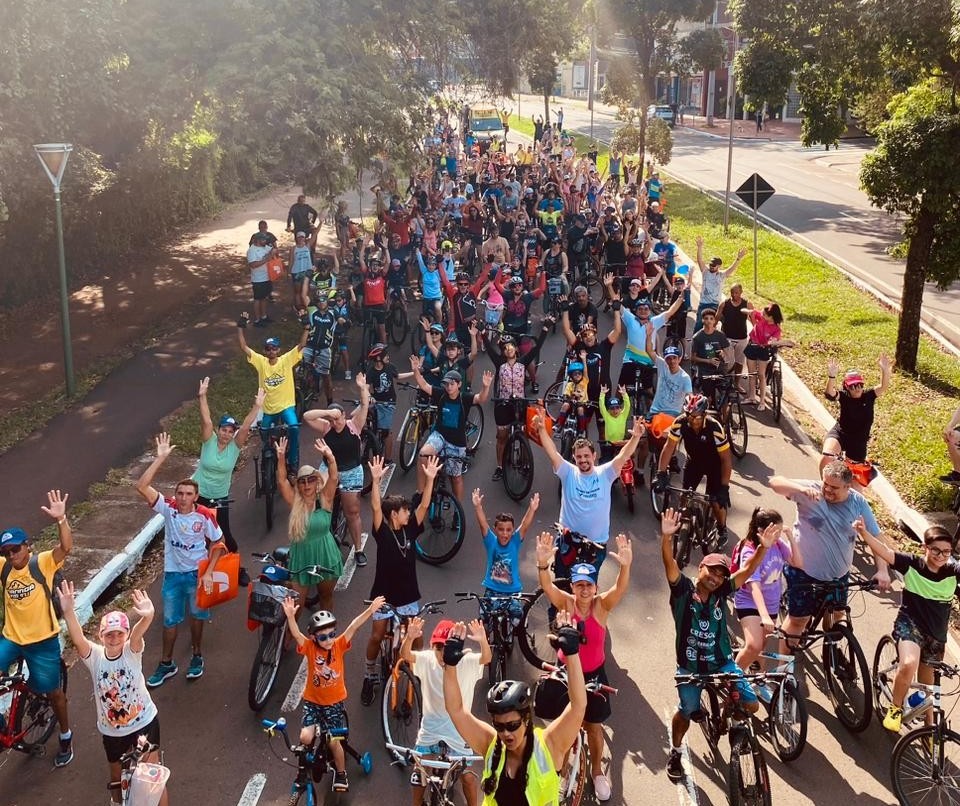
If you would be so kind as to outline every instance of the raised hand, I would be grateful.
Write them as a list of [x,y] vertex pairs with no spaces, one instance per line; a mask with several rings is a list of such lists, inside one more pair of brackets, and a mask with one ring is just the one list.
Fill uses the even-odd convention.
[[373,481],[378,482],[382,479],[385,474],[386,470],[384,457],[377,455],[372,458],[369,463],[371,477]]
[[199,385],[198,393],[198,397],[206,395],[209,387],[210,381],[210,377],[204,377],[201,381]]
[[768,549],[776,543],[780,536],[782,528],[781,524],[775,523],[771,523],[761,532],[759,536],[761,544]]
[[737,253],[737,259],[741,259],[747,255],[749,251],[745,248],[740,248]]
[[430,479],[435,479],[439,472],[442,464],[436,455],[430,455],[424,458],[423,468],[425,475]]
[[483,501],[484,497],[479,487],[474,489],[472,493],[471,498],[472,502],[475,507],[482,506]]
[[672,508],[668,508],[663,513],[661,517],[661,535],[671,536],[678,531],[680,524],[680,512]]
[[839,364],[836,359],[831,358],[828,362],[827,368],[829,375],[836,376],[839,370]]
[[282,607],[285,614],[289,617],[294,617],[296,613],[297,607],[296,601],[292,597],[288,596],[283,599]]
[[547,566],[552,562],[557,549],[553,533],[544,531],[537,537],[536,548],[536,563],[538,567]]
[[367,386],[365,373],[361,372],[358,372],[355,377],[355,381],[358,388],[362,390]]
[[703,237],[698,235],[695,240],[697,246],[701,248],[702,248],[704,244],[704,240]]
[[151,618],[155,611],[154,606],[146,591],[139,589],[134,589],[131,593],[132,602],[133,602],[132,608],[135,613],[142,618]]
[[479,619],[474,619],[466,625],[469,633],[468,636],[471,640],[481,644],[486,638],[486,634],[483,625]]
[[57,591],[62,610],[66,613],[74,610],[75,600],[75,588],[74,583],[68,580],[64,579]]
[[633,558],[632,551],[632,545],[630,540],[625,534],[621,533],[616,538],[617,552],[609,552],[609,556],[613,557],[622,567],[630,567]]
[[169,434],[163,432],[156,439],[157,457],[161,459],[166,459],[172,452],[176,446],[171,444]]
[[324,460],[329,464],[329,460],[334,457],[332,450],[322,437],[315,440],[314,446]]
[[878,364],[882,372],[889,372],[892,366],[892,363],[888,355],[881,353],[878,359]]
[[484,370],[482,377],[482,384],[484,387],[488,387],[492,384],[494,376],[492,371],[488,370]]
[[531,511],[535,511],[539,508],[540,502],[540,496],[539,492],[535,492],[530,499],[528,505],[528,509]]
[[288,445],[288,438],[284,436],[285,437],[280,437],[277,441],[277,450],[278,456],[282,457],[286,454]]
[[47,492],[48,506],[42,506],[41,509],[50,517],[56,521],[60,520],[65,514],[66,504],[70,494],[61,494],[61,490],[52,490]]
[[266,394],[266,390],[262,387],[258,389],[254,402],[256,407],[261,408],[262,409]]
[[415,640],[423,636],[424,619],[415,616],[408,621],[407,635],[411,640]]

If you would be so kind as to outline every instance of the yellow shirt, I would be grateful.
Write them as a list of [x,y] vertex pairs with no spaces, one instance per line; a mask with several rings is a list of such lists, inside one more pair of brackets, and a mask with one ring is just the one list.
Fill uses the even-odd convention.
[[279,356],[276,363],[271,365],[266,357],[255,352],[249,353],[247,360],[257,370],[260,387],[266,390],[263,408],[265,414],[276,414],[295,406],[295,386],[292,368],[301,360],[302,351],[298,346],[291,350]]
[[[2,636],[21,646],[45,640],[59,633],[59,625],[55,617],[52,603],[47,597],[41,585],[34,580],[27,564],[20,570],[11,567],[3,594],[5,618]],[[44,551],[37,555],[39,568],[52,595],[56,595],[53,584],[53,575],[60,566],[55,562],[52,551]],[[0,573],[8,561],[0,559]]]

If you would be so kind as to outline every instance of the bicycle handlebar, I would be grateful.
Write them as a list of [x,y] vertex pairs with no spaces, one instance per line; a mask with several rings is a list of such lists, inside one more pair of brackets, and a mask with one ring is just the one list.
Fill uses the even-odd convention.
[[273,557],[271,553],[252,552],[251,555],[255,560],[264,564],[272,564],[280,566],[289,572],[291,576],[303,573],[307,573],[316,576],[332,575],[336,572],[332,569],[321,565],[308,565],[301,569],[295,570],[289,569]]
[[[423,613],[432,614],[438,614],[442,613],[441,606],[446,605],[447,599],[441,599],[428,602],[421,606],[418,615]],[[389,610],[395,613],[398,607],[386,602],[381,608],[381,611]],[[364,604],[369,605],[373,603],[373,600],[364,599]]]
[[692,684],[706,684],[723,685],[743,681],[761,684],[769,680],[782,680],[787,677],[787,673],[783,671],[766,671],[768,672],[748,673],[726,672],[675,674],[675,685]]
[[573,544],[585,544],[593,547],[599,550],[605,549],[606,546],[591,540],[581,533],[570,530],[558,523],[554,523],[554,530],[558,538],[568,537]]
[[445,755],[446,760],[425,758],[423,754],[411,748],[387,742],[385,744],[388,749],[404,757],[404,762],[409,763],[414,760],[423,767],[442,770],[446,770],[458,763],[463,764],[478,763],[484,760],[483,756],[473,755]]
[[[565,683],[567,682],[567,671],[565,667],[543,662],[540,667],[551,676]],[[601,692],[609,694],[617,694],[619,689],[594,681],[586,683],[586,690],[589,692]]]

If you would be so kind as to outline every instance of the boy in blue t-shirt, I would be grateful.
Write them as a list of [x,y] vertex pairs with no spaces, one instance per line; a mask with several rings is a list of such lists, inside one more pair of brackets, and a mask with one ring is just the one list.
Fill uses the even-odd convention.
[[[502,512],[495,515],[493,529],[489,525],[483,507],[483,495],[479,487],[471,494],[477,521],[483,535],[483,541],[486,554],[486,568],[483,583],[485,596],[501,596],[522,592],[522,585],[520,575],[519,555],[521,546],[527,531],[532,524],[539,505],[539,493],[534,493],[529,502],[527,510],[518,528],[515,525],[515,517],[510,513]],[[517,620],[522,614],[522,601],[514,600],[510,605],[510,613]]]

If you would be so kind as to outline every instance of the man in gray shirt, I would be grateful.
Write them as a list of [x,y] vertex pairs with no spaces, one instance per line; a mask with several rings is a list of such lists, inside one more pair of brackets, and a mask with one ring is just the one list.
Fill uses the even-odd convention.
[[[789,565],[784,568],[788,595],[788,615],[782,626],[784,634],[799,635],[826,598],[840,608],[846,605],[847,590],[843,587],[827,592],[811,590],[810,583],[847,580],[853,559],[856,536],[852,523],[861,516],[869,534],[878,535],[880,531],[867,499],[851,489],[852,473],[842,461],[833,461],[823,468],[823,481],[795,480],[776,475],[770,479],[770,488],[797,505],[797,547],[802,558],[802,569]],[[887,563],[875,557],[877,572],[875,578],[882,590],[888,589],[890,582]]]

